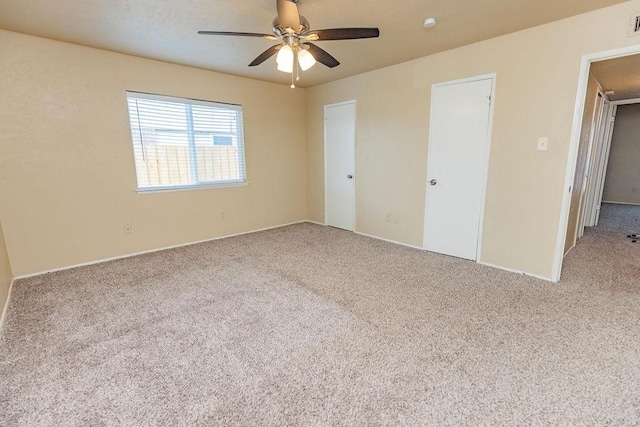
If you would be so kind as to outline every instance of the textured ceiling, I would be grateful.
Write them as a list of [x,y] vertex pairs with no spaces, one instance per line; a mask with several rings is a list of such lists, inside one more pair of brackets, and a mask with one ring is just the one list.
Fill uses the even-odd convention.
[[[255,57],[273,43],[265,39],[198,35],[197,30],[235,31],[269,33],[276,11],[275,0],[177,0],[166,2],[147,0],[1,0],[0,5],[0,28],[53,39],[269,81],[287,83],[289,75],[276,71],[274,57],[257,67],[247,66]],[[311,86],[376,69],[604,7],[624,2],[619,0],[405,0],[396,2],[387,0],[300,0],[298,6],[301,14],[309,20],[312,29],[376,26],[382,31],[379,39],[317,42],[319,46],[325,49],[342,63],[338,68],[329,69],[319,64],[303,74],[298,86]],[[424,19],[432,16],[438,19],[438,25],[430,30],[423,27]]]
[[609,95],[609,99],[614,101],[640,98],[640,55],[631,55],[604,61],[592,62],[590,71],[599,82],[605,91],[614,90],[614,95]]

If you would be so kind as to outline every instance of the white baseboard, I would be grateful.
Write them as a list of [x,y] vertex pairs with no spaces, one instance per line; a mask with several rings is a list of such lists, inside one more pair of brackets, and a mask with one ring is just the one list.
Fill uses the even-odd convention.
[[[49,273],[67,270],[80,267],[98,264],[102,263],[171,249],[228,238],[240,236],[284,227],[302,223],[310,223],[323,226],[327,225],[309,220],[303,220],[239,233],[238,233],[175,245],[159,248],[107,258],[92,261],[48,270],[40,272],[24,275],[14,277],[11,282],[7,301],[3,309],[0,321],[0,328],[8,306],[12,288],[15,281],[21,279],[29,278]],[[551,278],[541,276],[484,262],[478,261],[478,264],[536,278],[542,280],[554,282]],[[417,246],[396,241],[365,233],[355,231],[352,233],[370,238],[419,250],[424,250],[424,248]]]
[[[496,265],[484,262],[477,261],[478,264],[493,268],[531,277],[538,279],[555,283],[551,278],[529,273]],[[407,247],[424,251],[424,248],[391,240],[368,234],[354,231],[355,234],[358,234],[363,236],[372,238]]]
[[[391,243],[415,249],[424,250],[424,248],[404,243],[388,239],[373,235],[364,233],[357,231],[354,230],[353,233],[359,235],[366,237]],[[308,220],[304,222],[306,222],[314,224],[323,226],[327,226],[326,224],[310,220]]]
[[558,283],[555,281],[551,278],[538,275],[530,273],[528,273],[518,270],[500,266],[480,261],[477,261],[478,264],[493,268],[494,268],[510,272],[522,275],[527,276],[546,281],[554,283]]
[[93,265],[116,260],[123,259],[146,254],[172,249],[223,239],[227,238],[240,236],[270,230],[307,222],[306,220],[302,220],[294,222],[243,232],[196,241],[175,245],[164,247],[117,256],[87,262],[43,271],[15,277],[14,280],[29,278],[49,273],[67,270],[75,268]]
[[403,246],[408,247],[415,249],[424,250],[424,248],[404,243],[384,238],[377,236],[364,233],[356,231],[354,231],[354,234],[357,234],[362,236],[371,238]]
[[1,330],[8,310],[9,304],[11,297],[13,286],[15,282],[16,278],[13,278],[10,283],[9,288],[8,294],[7,295],[7,299],[3,308],[2,311],[0,318],[0,330]]

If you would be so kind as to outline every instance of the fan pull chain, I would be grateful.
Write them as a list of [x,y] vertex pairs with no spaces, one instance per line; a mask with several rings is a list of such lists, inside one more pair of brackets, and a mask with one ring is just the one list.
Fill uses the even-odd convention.
[[[294,50],[293,66],[295,69],[295,81],[299,81],[298,70],[298,57],[297,52],[298,51]],[[291,85],[291,89],[295,88],[293,69],[291,75],[292,76]]]

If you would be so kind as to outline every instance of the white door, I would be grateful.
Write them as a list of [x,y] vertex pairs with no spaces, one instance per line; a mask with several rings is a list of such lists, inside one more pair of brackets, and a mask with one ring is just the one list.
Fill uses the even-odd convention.
[[355,101],[325,106],[325,219],[327,225],[351,231],[355,229]]
[[477,261],[486,170],[487,164],[493,78],[481,78],[481,79],[434,86],[432,92],[429,150],[428,158],[426,210],[425,217],[425,249],[431,251]]

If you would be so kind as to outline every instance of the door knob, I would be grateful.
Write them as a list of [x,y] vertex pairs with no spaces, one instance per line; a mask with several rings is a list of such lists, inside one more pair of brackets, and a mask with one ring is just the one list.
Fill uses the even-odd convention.
[[432,179],[429,181],[430,185],[435,186],[437,184],[437,180],[436,179]]
[[347,176],[348,179],[353,179],[353,175],[350,174],[348,175]]

